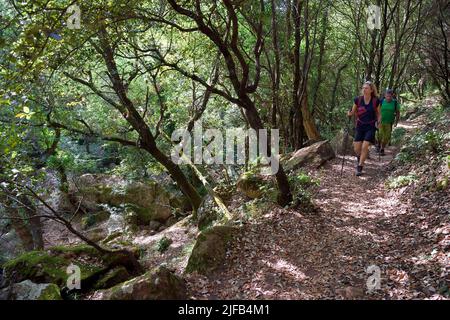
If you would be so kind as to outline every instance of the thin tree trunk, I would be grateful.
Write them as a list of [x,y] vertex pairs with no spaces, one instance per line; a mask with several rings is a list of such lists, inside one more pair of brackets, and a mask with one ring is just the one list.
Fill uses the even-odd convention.
[[279,104],[280,77],[281,76],[280,71],[280,52],[278,40],[278,30],[276,19],[276,12],[275,1],[271,0],[271,13],[272,17],[271,21],[272,27],[272,39],[273,47],[275,58],[275,62],[274,69],[272,73],[272,110],[271,116],[272,128],[277,128],[277,112]]

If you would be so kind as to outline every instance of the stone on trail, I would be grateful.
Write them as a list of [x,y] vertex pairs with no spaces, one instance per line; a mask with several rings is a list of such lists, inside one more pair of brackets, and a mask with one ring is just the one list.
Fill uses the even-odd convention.
[[312,145],[298,150],[282,157],[281,161],[284,167],[287,171],[295,170],[303,166],[312,166],[317,168],[324,164],[325,162],[334,158],[335,154],[333,149],[329,141],[326,140],[315,143]]

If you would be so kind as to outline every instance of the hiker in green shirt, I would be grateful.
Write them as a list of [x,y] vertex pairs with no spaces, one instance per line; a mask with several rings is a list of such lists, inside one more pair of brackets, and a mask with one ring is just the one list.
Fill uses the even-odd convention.
[[385,93],[384,98],[381,105],[381,122],[379,127],[378,136],[378,144],[377,148],[381,156],[385,155],[384,148],[389,142],[391,138],[392,126],[396,127],[400,117],[400,107],[398,102],[393,96],[393,89],[387,89]]

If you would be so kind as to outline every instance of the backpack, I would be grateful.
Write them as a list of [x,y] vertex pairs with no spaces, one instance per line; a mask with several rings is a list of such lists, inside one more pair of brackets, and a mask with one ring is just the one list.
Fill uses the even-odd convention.
[[[355,126],[357,126],[358,122],[358,121],[362,124],[371,124],[376,122],[378,120],[373,120],[366,123],[360,120],[359,119],[358,112],[356,112],[355,117]],[[357,108],[359,108],[362,103],[362,99],[364,99],[364,97],[362,96],[360,96],[357,102]],[[376,102],[377,98],[376,97],[372,97],[372,105],[375,110]]]

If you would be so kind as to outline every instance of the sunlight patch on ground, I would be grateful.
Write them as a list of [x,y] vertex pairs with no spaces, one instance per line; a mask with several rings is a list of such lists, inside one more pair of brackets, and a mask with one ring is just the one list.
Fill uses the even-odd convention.
[[294,265],[290,263],[283,259],[278,259],[275,264],[269,261],[265,260],[262,262],[266,264],[266,265],[280,272],[287,273],[296,280],[298,281],[302,281],[306,279],[307,278],[305,274],[301,271]]

